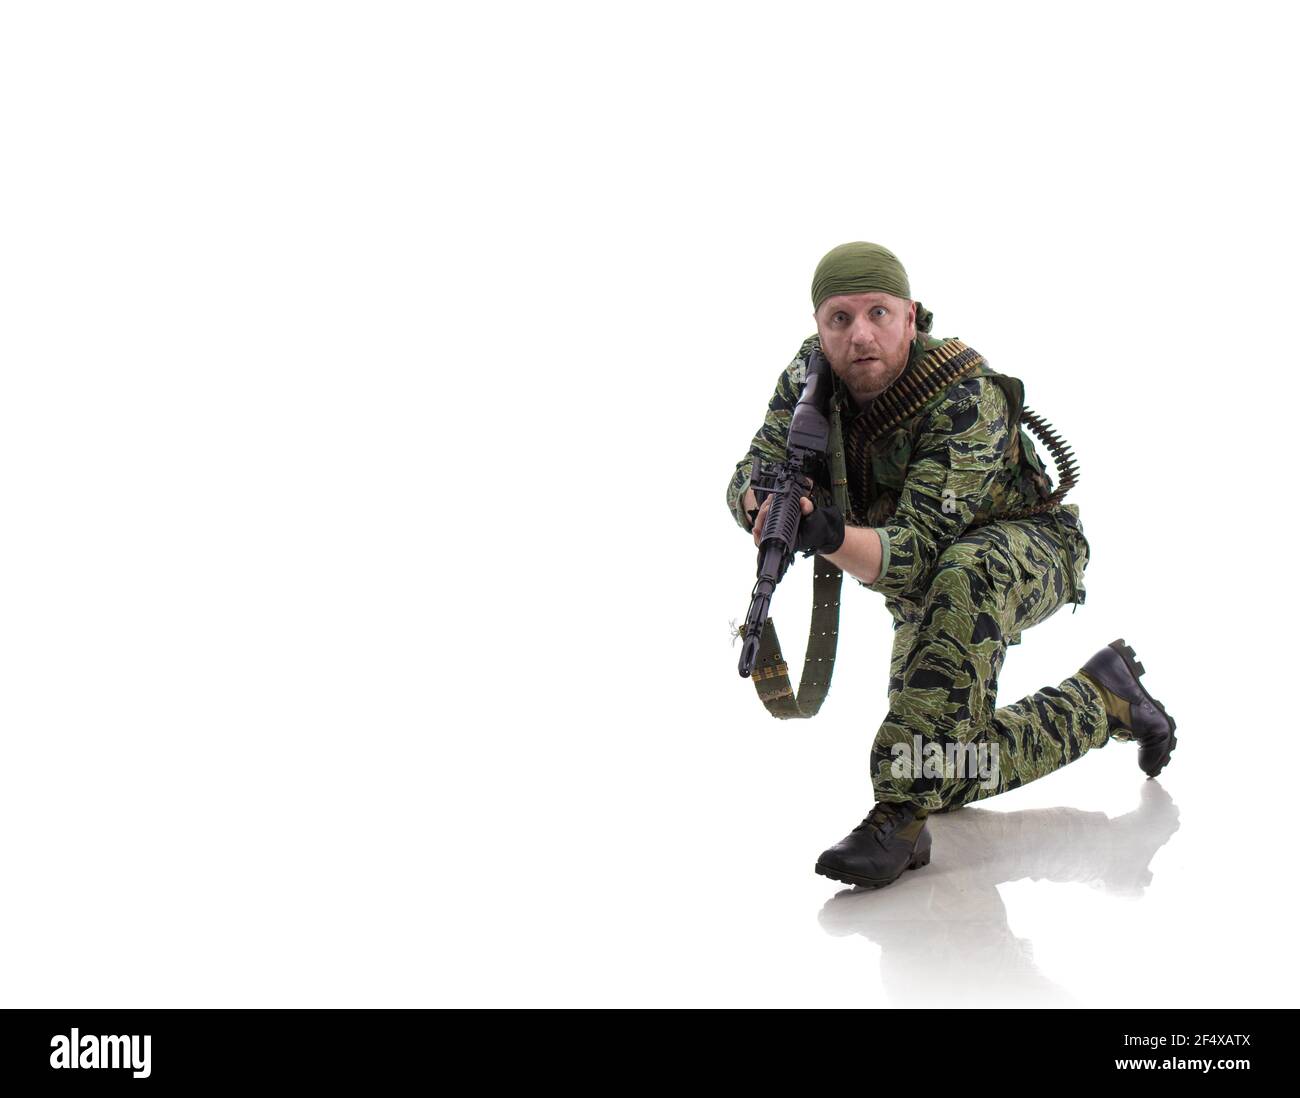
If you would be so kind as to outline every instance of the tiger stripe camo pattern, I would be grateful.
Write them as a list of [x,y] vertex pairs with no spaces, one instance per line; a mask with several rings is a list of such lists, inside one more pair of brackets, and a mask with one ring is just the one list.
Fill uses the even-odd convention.
[[[960,377],[906,420],[848,453],[846,485],[836,492],[823,469],[810,493],[817,507],[839,501],[851,525],[873,525],[880,535],[884,554],[882,573],[869,587],[883,594],[896,628],[889,684],[890,709],[872,747],[871,770],[877,799],[909,802],[930,809],[987,797],[1048,773],[1124,732],[1109,733],[1103,700],[1089,681],[1076,675],[1003,709],[994,709],[998,676],[1008,646],[1019,643],[1021,631],[1046,619],[1069,600],[1084,602],[1084,573],[1090,554],[1076,504],[1062,506],[1055,524],[1046,516],[998,521],[997,516],[1037,502],[1052,487],[1030,439],[1009,417],[1012,399],[1020,407],[1024,389],[1016,379],[996,374],[980,359],[975,374]],[[762,423],[729,480],[726,502],[738,526],[750,529],[742,507],[754,457],[782,461],[790,420],[818,337],[811,336],[780,375]],[[1000,771],[991,789],[981,777],[894,777],[892,748],[919,735],[923,743],[998,745]],[[836,376],[831,400],[832,448],[842,451],[871,409],[860,412]],[[919,334],[905,376],[931,351],[931,362],[952,359],[961,342]]]

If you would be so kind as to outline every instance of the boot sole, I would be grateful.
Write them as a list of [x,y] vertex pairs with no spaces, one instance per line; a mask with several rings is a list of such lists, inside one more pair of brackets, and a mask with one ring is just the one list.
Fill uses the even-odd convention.
[[1156,707],[1169,723],[1170,733],[1168,746],[1154,770],[1147,772],[1149,777],[1155,777],[1163,770],[1170,760],[1170,756],[1177,745],[1175,720],[1166,710],[1162,703],[1147,692],[1140,680],[1145,671],[1143,666],[1137,659],[1133,648],[1127,645],[1125,639],[1121,638],[1108,645],[1120,655],[1145,698]]
[[914,855],[905,868],[892,878],[882,880],[869,878],[841,871],[819,862],[815,864],[815,873],[839,882],[871,889],[884,887],[899,879],[908,870],[915,870],[930,863],[932,850],[928,849],[924,852]]

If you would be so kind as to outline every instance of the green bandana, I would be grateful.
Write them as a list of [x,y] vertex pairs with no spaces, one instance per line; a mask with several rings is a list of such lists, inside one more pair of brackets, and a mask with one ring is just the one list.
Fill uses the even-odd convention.
[[[864,242],[842,244],[828,252],[818,264],[812,281],[812,297],[815,309],[830,296],[871,292],[881,292],[912,301],[907,274],[901,263],[893,253],[880,245]],[[929,333],[934,315],[917,301],[916,324],[918,331]]]

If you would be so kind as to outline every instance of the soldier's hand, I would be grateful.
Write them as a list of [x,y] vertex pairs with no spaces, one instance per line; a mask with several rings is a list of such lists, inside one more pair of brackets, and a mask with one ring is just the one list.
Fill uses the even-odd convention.
[[842,513],[836,505],[832,504],[815,510],[810,515],[806,510],[800,521],[795,547],[804,552],[805,557],[821,554],[832,554],[838,552],[845,542],[846,528]]
[[[768,496],[760,507],[753,527],[753,539],[756,546],[761,543],[763,526],[769,511],[772,497]],[[800,500],[801,511],[803,515],[808,515],[815,509],[810,497],[802,496]]]

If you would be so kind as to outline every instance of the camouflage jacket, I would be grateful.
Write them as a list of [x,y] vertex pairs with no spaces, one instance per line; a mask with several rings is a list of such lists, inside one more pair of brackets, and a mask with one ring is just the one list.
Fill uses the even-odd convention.
[[[845,488],[832,485],[829,469],[822,470],[812,494],[817,506],[838,503],[850,525],[875,527],[882,540],[882,574],[869,587],[883,594],[894,617],[915,619],[938,556],[969,528],[1009,511],[1038,501],[1052,486],[1027,432],[1010,420],[1017,419],[1024,399],[1021,382],[982,367],[977,374],[959,380],[929,400],[915,416],[875,440],[859,455],[847,457]],[[776,461],[783,459],[791,415],[803,382],[810,353],[820,340],[812,335],[780,376],[763,422],[728,483],[727,503],[738,526],[750,529],[741,501],[750,483],[752,460],[757,456]],[[831,401],[831,454],[842,455],[855,418],[862,414],[839,378],[835,376]],[[922,354],[951,342],[921,333],[913,345],[907,370],[911,371]]]

